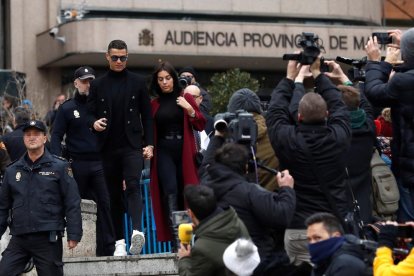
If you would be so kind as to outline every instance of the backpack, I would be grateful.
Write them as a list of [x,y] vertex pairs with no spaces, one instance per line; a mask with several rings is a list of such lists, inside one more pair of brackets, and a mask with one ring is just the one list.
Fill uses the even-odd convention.
[[375,149],[371,161],[372,183],[372,188],[373,192],[372,195],[373,199],[374,215],[384,218],[392,219],[398,209],[398,204],[400,196],[396,180],[390,168],[388,167],[379,154]]

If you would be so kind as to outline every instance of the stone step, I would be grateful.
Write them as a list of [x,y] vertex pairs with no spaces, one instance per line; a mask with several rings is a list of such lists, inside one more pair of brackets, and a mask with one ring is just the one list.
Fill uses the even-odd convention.
[[176,254],[166,253],[164,254],[152,254],[137,256],[115,257],[70,257],[64,258],[64,276],[89,276],[93,275],[106,276],[120,276],[143,275],[178,275]]

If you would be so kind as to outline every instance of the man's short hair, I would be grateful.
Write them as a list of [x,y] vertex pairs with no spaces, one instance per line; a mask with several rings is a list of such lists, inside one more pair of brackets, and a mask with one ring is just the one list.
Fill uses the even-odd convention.
[[311,225],[318,223],[322,223],[325,230],[331,235],[336,232],[339,232],[342,236],[344,233],[344,231],[342,226],[340,222],[337,217],[330,213],[323,212],[319,212],[312,215],[305,220],[305,224],[308,228]]
[[347,106],[349,110],[356,110],[359,108],[360,102],[360,92],[355,87],[342,85],[337,85],[338,89],[342,92],[342,98],[344,102]]
[[309,92],[304,95],[300,101],[298,111],[303,118],[303,122],[308,123],[320,123],[325,121],[327,109],[327,105],[324,99],[318,94],[314,92]]
[[216,210],[217,206],[217,202],[213,191],[211,188],[204,185],[189,185],[184,190],[184,197],[187,203],[190,210],[191,210],[198,220],[202,220],[212,214]]
[[26,123],[30,120],[31,116],[31,111],[23,107],[19,106],[14,111],[14,116],[16,125],[21,125]]
[[114,40],[112,41],[108,44],[108,54],[111,48],[112,49],[117,49],[121,50],[124,49],[128,52],[127,45],[123,40]]
[[227,143],[217,150],[215,154],[215,161],[224,165],[228,167],[234,171],[242,175],[246,174],[246,165],[248,164],[249,154],[245,146],[239,144],[231,143]]

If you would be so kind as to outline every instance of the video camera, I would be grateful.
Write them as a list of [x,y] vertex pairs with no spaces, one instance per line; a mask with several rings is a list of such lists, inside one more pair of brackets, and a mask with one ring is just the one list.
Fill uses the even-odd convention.
[[257,137],[257,126],[252,114],[243,110],[239,110],[235,113],[227,112],[223,113],[219,113],[215,116],[214,121],[214,128],[218,131],[223,132],[227,130],[229,136],[228,137],[231,142],[248,145],[254,147],[256,143]]
[[178,78],[178,82],[181,88],[183,89],[190,85],[191,85],[192,81],[192,77],[188,76],[183,76]]
[[350,80],[354,82],[355,81],[365,81],[365,69],[363,68],[366,64],[367,62],[367,58],[366,56],[358,60],[339,56],[336,56],[336,61],[340,62],[345,64],[352,65],[352,68],[349,69],[347,74]]
[[[283,60],[295,60],[304,65],[309,65],[313,63],[319,55],[323,46],[319,44],[319,40],[318,36],[313,33],[303,32],[301,37],[296,44],[298,47],[302,47],[303,50],[298,54],[283,54]],[[320,63],[323,64],[323,62]]]

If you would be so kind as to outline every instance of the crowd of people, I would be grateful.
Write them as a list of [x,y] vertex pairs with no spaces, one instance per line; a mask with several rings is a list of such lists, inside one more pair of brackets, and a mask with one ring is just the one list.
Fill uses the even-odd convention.
[[[0,150],[2,181],[0,192],[0,235],[9,227],[12,238],[0,262],[0,275],[18,275],[31,257],[40,275],[63,275],[62,250],[63,231],[66,226],[68,246],[73,249],[81,239],[80,199],[92,199],[97,203],[96,256],[116,256],[139,255],[146,238],[142,230],[142,201],[139,183],[145,160],[150,160],[150,195],[155,218],[158,241],[172,241],[172,250],[177,254],[179,275],[371,275],[410,275],[414,273],[412,253],[395,265],[392,253],[400,236],[398,222],[410,227],[414,226],[414,141],[414,103],[412,92],[414,85],[414,28],[403,32],[391,29],[388,33],[393,40],[387,47],[384,60],[376,37],[370,37],[365,47],[367,58],[365,82],[353,82],[337,62],[314,56],[311,64],[301,64],[295,60],[288,61],[286,74],[273,91],[267,110],[263,110],[259,96],[246,87],[236,91],[229,100],[227,111],[237,117],[241,110],[252,115],[237,122],[255,126],[241,129],[242,140],[235,140],[237,127],[216,127],[211,110],[211,96],[196,80],[197,74],[192,66],[183,67],[178,74],[173,65],[164,60],[154,67],[149,87],[143,77],[127,69],[128,47],[123,40],[114,40],[109,43],[105,56],[109,69],[99,78],[92,67],[82,65],[74,72],[73,83],[75,90],[74,96],[66,100],[65,95],[59,94],[44,120],[36,120],[30,100],[19,102],[4,96],[3,109],[9,120],[8,129],[4,127]],[[375,148],[382,148],[383,159],[388,158],[400,192],[399,211],[390,217],[394,222],[387,222],[374,211],[371,166],[371,159]],[[192,244],[180,244],[178,226],[174,221],[174,212],[187,209],[193,225],[195,238]],[[375,255],[362,245],[367,238],[378,247],[376,259],[368,258]],[[133,231],[129,237],[123,226],[124,212],[130,216]],[[385,138],[391,143],[386,151],[377,144]],[[326,73],[321,69],[321,64],[330,68]],[[312,91],[305,85],[311,79]],[[130,248],[126,248],[126,239],[131,241]]]

